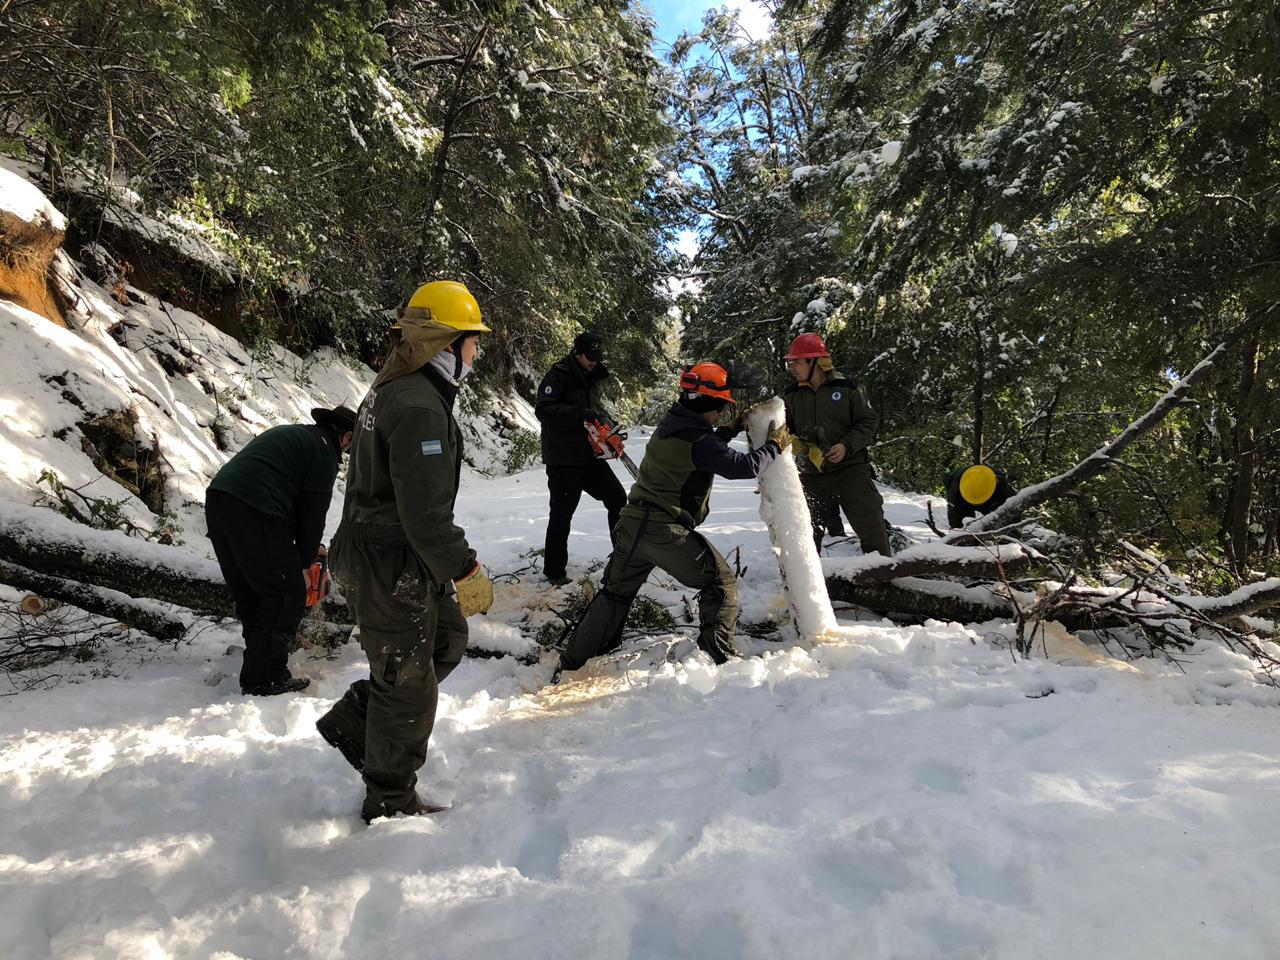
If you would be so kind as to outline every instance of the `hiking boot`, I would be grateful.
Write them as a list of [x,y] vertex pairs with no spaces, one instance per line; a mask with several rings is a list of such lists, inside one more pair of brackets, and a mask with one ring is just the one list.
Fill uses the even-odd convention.
[[373,820],[385,817],[390,818],[400,815],[409,816],[416,816],[429,815],[442,812],[450,808],[446,806],[428,804],[415,792],[407,803],[401,807],[391,807],[385,804],[370,803],[367,798],[363,806],[361,815],[366,824],[371,824]]
[[243,695],[264,696],[271,696],[286,693],[298,692],[307,688],[310,684],[310,678],[288,676],[262,684],[241,684],[241,691]]
[[561,587],[566,585],[571,582],[570,578],[563,574],[557,575],[545,575],[545,578],[549,584],[555,587]]
[[316,720],[316,729],[326,743],[339,750],[346,761],[358,772],[362,772],[364,757],[364,743],[356,741],[346,735],[331,713],[327,713]]

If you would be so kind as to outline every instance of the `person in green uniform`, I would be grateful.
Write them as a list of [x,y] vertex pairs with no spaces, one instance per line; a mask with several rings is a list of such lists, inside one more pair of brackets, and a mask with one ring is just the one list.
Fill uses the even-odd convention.
[[645,454],[614,533],[615,547],[605,571],[602,584],[571,635],[550,681],[557,684],[563,671],[579,669],[590,658],[618,647],[626,617],[637,593],[656,565],[686,586],[698,590],[700,621],[699,645],[718,665],[738,655],[734,642],[737,613],[737,579],[717,549],[695,528],[707,518],[713,477],[744,479],[759,476],[790,442],[784,427],[775,428],[763,445],[747,454],[730,449],[728,442],[741,428],[741,420],[715,430],[722,411],[732,398],[730,373],[716,363],[702,362],[682,372],[679,398],[666,414],[646,447]]
[[341,456],[350,447],[356,414],[343,406],[311,410],[315,425],[284,425],[271,428],[252,440],[219,470],[207,490],[205,510],[209,537],[242,625],[245,643],[240,682],[243,694],[272,695],[303,690],[311,681],[291,676],[287,664],[289,647],[305,612],[306,571],[317,557]]
[[837,506],[842,509],[861,544],[863,554],[879,553],[888,557],[890,549],[881,496],[875,483],[868,448],[874,438],[877,419],[862,384],[836,371],[821,335],[809,333],[794,338],[786,358],[787,368],[795,380],[783,393],[788,427],[793,436],[796,459],[812,518],[814,541],[820,553],[824,524]]
[[491,329],[482,322],[479,306],[464,284],[439,280],[418,288],[391,331],[392,351],[358,410],[342,518],[329,552],[330,569],[355,613],[361,645],[369,662],[369,678],[356,681],[317,723],[318,733],[362,773],[366,792],[361,814],[367,823],[379,817],[433,812],[416,792],[417,772],[425,760],[436,711],[439,683],[459,664],[467,644],[467,617],[490,609],[494,589],[453,515],[462,467],[462,437],[453,412],[457,392],[477,357],[479,335]]

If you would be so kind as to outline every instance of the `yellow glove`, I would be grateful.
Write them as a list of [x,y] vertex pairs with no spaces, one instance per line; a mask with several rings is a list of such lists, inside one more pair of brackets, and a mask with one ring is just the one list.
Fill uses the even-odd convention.
[[808,457],[810,461],[818,471],[822,471],[825,460],[822,450],[817,444],[808,446]]
[[793,438],[786,426],[782,425],[771,425],[768,435],[768,440],[774,441],[778,446],[780,452],[785,452],[793,442]]
[[485,573],[482,566],[477,562],[474,568],[466,575],[454,581],[458,604],[463,617],[467,618],[477,613],[487,613],[492,605],[494,598],[493,585]]

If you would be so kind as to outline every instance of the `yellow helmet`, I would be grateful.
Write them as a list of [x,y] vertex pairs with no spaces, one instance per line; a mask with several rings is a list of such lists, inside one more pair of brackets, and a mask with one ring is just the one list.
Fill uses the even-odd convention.
[[961,475],[959,486],[960,494],[966,502],[973,506],[980,506],[988,501],[995,492],[997,484],[997,476],[990,467],[983,465],[977,465],[969,468]]
[[484,333],[491,330],[482,320],[479,305],[464,283],[456,281],[443,280],[430,282],[419,287],[409,301],[408,308],[429,310],[432,318],[439,323],[460,331]]

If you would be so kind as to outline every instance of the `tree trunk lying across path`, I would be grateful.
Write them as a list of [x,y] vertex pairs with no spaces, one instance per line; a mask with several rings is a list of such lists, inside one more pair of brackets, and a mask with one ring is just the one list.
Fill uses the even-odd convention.
[[132,597],[148,597],[220,617],[234,615],[234,605],[216,562],[199,559],[180,549],[137,540],[117,531],[96,530],[74,522],[50,510],[6,502],[0,505],[0,559],[42,574],[106,587]]
[[28,590],[43,597],[56,599],[88,612],[108,617],[144,631],[159,639],[174,640],[181,638],[190,627],[190,620],[163,609],[159,604],[137,600],[117,591],[39,573],[0,559],[0,582],[22,590]]
[[[104,587],[132,598],[148,598],[169,603],[203,614],[221,617],[235,616],[234,601],[216,562],[199,558],[178,548],[142,541],[116,531],[94,529],[76,523],[48,509],[3,502],[0,506],[0,560],[55,578]],[[325,619],[332,623],[352,623],[352,618],[344,602],[328,597],[324,602]]]
[[[178,548],[138,540],[120,532],[98,530],[73,522],[52,510],[0,501],[0,582],[57,599],[92,612],[115,618],[162,639],[179,639],[190,624],[184,623],[180,614],[147,604],[147,600],[161,601],[205,616],[234,617],[234,601],[215,561],[202,559]],[[322,602],[323,621],[308,620],[303,623],[311,638],[328,646],[345,642],[351,635],[355,617],[345,601],[332,595]],[[479,636],[468,648],[468,656],[495,656],[508,651],[484,648],[485,639]]]
[[[1071,630],[1120,629],[1140,621],[1150,623],[1189,618],[1224,623],[1280,604],[1280,578],[1250,584],[1222,597],[1185,596],[1164,598],[1145,593],[1139,597],[1090,587],[1069,587],[1039,613]],[[1019,593],[1017,610],[1002,583],[967,586],[954,582],[905,577],[886,582],[857,582],[836,574],[826,577],[830,599],[858,605],[900,623],[920,623],[930,619],[970,623],[1012,618],[1029,613],[1039,599],[1035,594]]]
[[[1161,423],[1185,398],[1198,383],[1206,378],[1224,358],[1278,307],[1272,304],[1242,324],[1213,349],[1184,377],[1178,381],[1145,413],[1126,427],[1119,435],[1062,474],[1021,490],[994,511],[978,517],[965,528],[965,532],[978,533],[989,531],[1010,523],[1031,508],[1061,496],[1088,480],[1103,473],[1111,467],[1120,453],[1142,436]],[[952,536],[964,537],[963,531]]]
[[951,576],[998,579],[1020,577],[1030,571],[1035,558],[1032,551],[1020,544],[1007,544],[984,546],[955,546],[936,543],[915,544],[891,557],[872,555],[860,557],[823,559],[822,566],[829,583],[834,576],[853,584],[879,583],[904,577],[927,576]]

